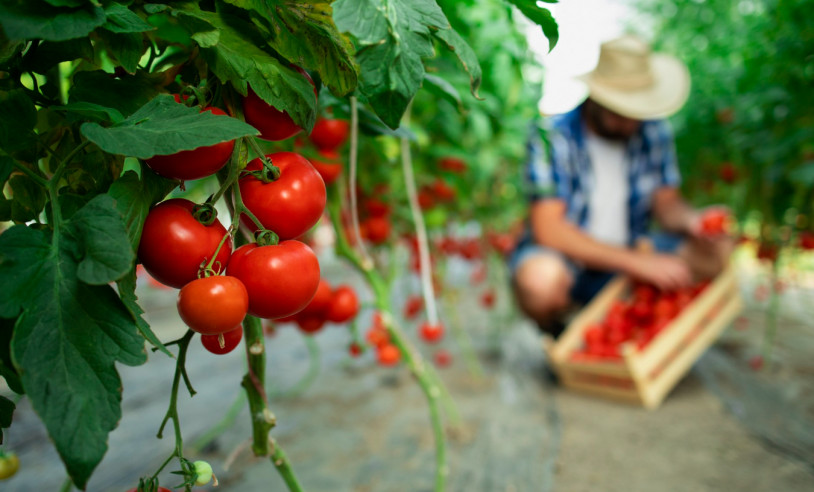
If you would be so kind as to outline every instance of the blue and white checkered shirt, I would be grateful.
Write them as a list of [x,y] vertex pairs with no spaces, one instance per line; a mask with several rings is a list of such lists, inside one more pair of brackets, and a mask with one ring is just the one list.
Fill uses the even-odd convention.
[[[549,118],[546,122],[546,138],[549,142],[544,142],[538,125],[534,123],[532,134],[528,144],[528,159],[526,175],[527,195],[532,202],[548,198],[558,198],[566,203],[568,220],[583,229],[587,227],[590,212],[589,199],[592,189],[592,167],[584,138],[586,130],[581,115],[583,104],[569,112]],[[630,194],[628,200],[630,244],[648,232],[651,216],[651,202],[654,192],[661,187],[678,187],[680,183],[672,131],[666,120],[643,121],[637,134],[628,140],[627,151],[629,166],[628,178]]]

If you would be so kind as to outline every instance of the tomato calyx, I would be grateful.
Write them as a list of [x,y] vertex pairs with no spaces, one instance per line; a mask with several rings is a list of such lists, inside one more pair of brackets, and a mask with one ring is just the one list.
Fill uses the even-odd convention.
[[204,226],[209,226],[214,223],[217,218],[217,211],[211,203],[206,202],[202,204],[197,204],[193,207],[192,214],[194,218]]
[[274,232],[270,230],[266,229],[260,229],[254,233],[255,241],[258,246],[274,246],[279,244],[279,236]]
[[278,180],[281,176],[281,171],[279,167],[274,165],[269,157],[261,155],[260,158],[264,166],[260,169],[252,170],[245,170],[241,171],[240,176],[241,178],[250,176],[264,183],[270,183]]

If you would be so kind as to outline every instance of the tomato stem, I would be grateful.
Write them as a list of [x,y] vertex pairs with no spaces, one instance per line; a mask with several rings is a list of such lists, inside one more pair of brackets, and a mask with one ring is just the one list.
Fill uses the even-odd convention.
[[269,433],[276,423],[276,419],[268,408],[264,382],[265,378],[265,352],[262,323],[260,319],[253,316],[247,316],[243,323],[246,340],[248,370],[241,383],[246,391],[249,403],[253,432],[253,451],[256,456],[266,456],[270,455],[269,444]]
[[[211,258],[208,262],[204,268],[202,272],[199,272],[199,278],[202,274],[206,277],[210,276],[211,273],[219,274],[222,273],[222,266],[221,271],[215,272],[213,269],[214,264],[223,246],[228,238],[233,235],[236,227],[234,223],[227,229],[227,233],[223,236]],[[222,336],[221,338],[218,340],[222,340]]]
[[358,115],[357,100],[355,96],[351,96],[350,100],[351,110],[351,126],[350,149],[349,164],[350,168],[349,179],[349,192],[350,198],[352,226],[356,245],[358,245],[362,258],[362,264],[370,268],[373,266],[373,261],[369,254],[361,237],[358,208],[357,191],[358,145]]
[[48,181],[35,173],[30,169],[24,166],[15,160],[11,160],[12,166],[16,168],[25,174],[42,187],[47,188],[48,186]]
[[298,481],[296,476],[294,473],[287,456],[283,450],[273,438],[270,438],[273,453],[270,458],[272,462],[278,471],[291,492],[302,492],[302,488]]
[[254,223],[261,230],[265,228],[258,218],[245,206],[243,202],[242,197],[239,186],[235,185],[233,188],[235,197],[235,214],[238,218],[241,213],[246,214]]
[[263,164],[263,168],[262,172],[256,174],[251,172],[255,177],[265,183],[273,182],[280,178],[281,174],[281,171],[279,167],[275,166],[270,158],[264,154],[254,138],[250,137],[245,137],[252,149],[258,156]]

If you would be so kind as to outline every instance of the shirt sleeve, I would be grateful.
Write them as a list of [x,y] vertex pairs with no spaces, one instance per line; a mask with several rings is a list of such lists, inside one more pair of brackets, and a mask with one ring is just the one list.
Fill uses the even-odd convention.
[[569,181],[566,164],[569,158],[569,147],[567,141],[560,133],[553,129],[548,129],[545,133],[546,138],[542,138],[540,126],[534,124],[527,146],[526,193],[531,202],[549,198],[556,198],[567,199],[569,194],[568,187]]
[[658,125],[658,146],[657,159],[655,164],[659,166],[662,187],[679,187],[681,183],[681,178],[676,155],[674,135],[670,124],[665,120]]

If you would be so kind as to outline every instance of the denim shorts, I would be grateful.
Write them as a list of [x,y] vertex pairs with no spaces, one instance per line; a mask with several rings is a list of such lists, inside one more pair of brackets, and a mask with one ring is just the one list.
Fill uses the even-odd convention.
[[[581,304],[585,304],[595,296],[616,273],[612,272],[590,269],[576,263],[559,251],[535,243],[527,233],[519,242],[517,246],[508,258],[508,266],[513,279],[520,264],[533,255],[553,255],[562,259],[574,278],[574,283],[569,293],[571,299]],[[656,251],[664,253],[675,253],[683,242],[682,236],[660,231],[647,235]]]

